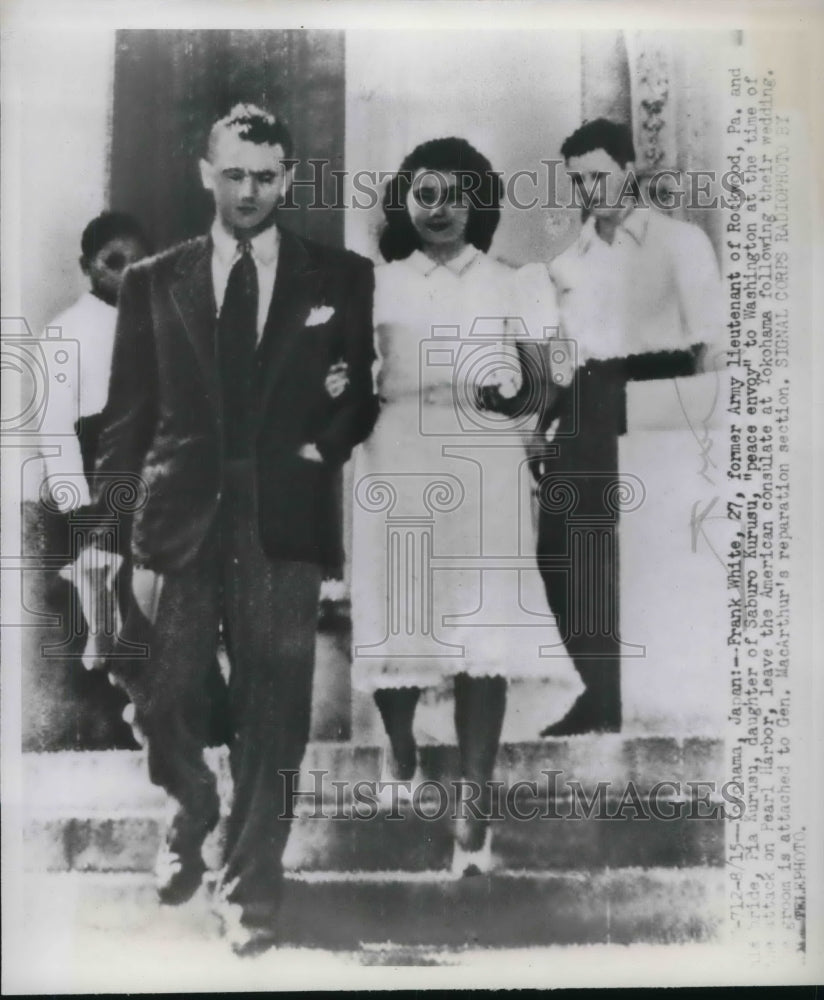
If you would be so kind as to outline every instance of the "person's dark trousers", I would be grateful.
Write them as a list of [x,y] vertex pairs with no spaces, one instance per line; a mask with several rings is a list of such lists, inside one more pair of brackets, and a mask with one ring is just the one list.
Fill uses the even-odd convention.
[[[572,382],[543,417],[542,427],[547,428],[556,417],[559,422],[553,442],[555,454],[547,459],[537,485],[539,505],[538,559],[551,609],[585,689],[565,718],[543,730],[543,736],[567,735],[595,730],[618,731],[621,725],[620,668],[619,540],[620,479],[618,459],[620,436],[626,433],[626,382],[693,376],[704,345],[696,344],[686,349],[636,354],[621,358],[590,362],[577,369]],[[566,569],[553,568],[545,559],[560,555],[567,558]]]
[[81,661],[88,640],[88,629],[75,588],[60,575],[61,563],[68,564],[73,556],[72,514],[58,512],[44,502],[25,500],[21,508],[22,549],[29,566],[23,573],[25,607],[40,618],[35,626],[23,629],[23,750],[30,751],[136,749],[138,744],[121,714],[128,703],[126,695],[109,683],[104,670],[86,670]]
[[[548,459],[537,485],[538,507],[538,561],[551,610],[557,617],[559,632],[586,688],[566,719],[564,733],[620,729],[621,718],[619,654],[618,527],[617,504],[610,502],[618,477],[618,439],[624,425],[625,398],[621,364],[595,362],[578,369],[571,385],[560,394],[551,416],[559,420],[553,443],[556,454]],[[563,560],[563,567],[547,563],[546,557]]]
[[138,567],[134,570],[131,607],[124,632],[127,640],[145,642],[151,654],[117,669],[136,709],[136,722],[147,740],[150,780],[163,787],[179,806],[166,837],[169,849],[177,854],[198,851],[206,834],[217,820],[218,802],[214,777],[203,758],[207,712],[204,681],[215,656],[219,625],[222,620],[229,658],[232,740],[230,755],[234,792],[227,832],[224,883],[227,899],[262,922],[276,915],[282,875],[281,859],[289,832],[285,783],[278,772],[298,769],[308,740],[316,628],[321,569],[315,564],[270,560],[260,547],[252,461],[229,464],[221,509],[214,532],[193,563],[179,572],[160,575]]
[[[221,672],[219,661],[215,656],[208,671],[205,683],[206,690],[208,719],[206,726],[206,741],[209,746],[229,745],[230,740],[230,728],[228,718],[228,695],[227,686]],[[80,444],[84,472],[87,478],[93,478],[99,438],[102,424],[102,413],[79,418],[74,427]],[[130,519],[121,515],[118,552],[125,557],[119,576],[118,589],[120,609],[124,621],[128,613],[128,599],[131,583],[131,565],[129,540],[131,528]],[[130,733],[127,737],[129,747],[136,745]],[[128,725],[120,718],[119,725],[128,732]],[[122,691],[116,691],[116,698],[123,698]],[[112,685],[106,685],[110,690]]]

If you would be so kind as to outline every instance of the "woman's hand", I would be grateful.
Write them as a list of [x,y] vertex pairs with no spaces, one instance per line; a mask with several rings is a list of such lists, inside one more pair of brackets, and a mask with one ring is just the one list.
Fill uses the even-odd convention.
[[489,384],[476,386],[475,393],[475,403],[479,410],[497,413],[511,417],[519,409],[517,397],[517,392],[512,392],[512,383],[505,383],[501,385],[495,384]]
[[475,391],[475,402],[478,409],[482,411],[499,412],[501,396],[498,385],[477,385]]

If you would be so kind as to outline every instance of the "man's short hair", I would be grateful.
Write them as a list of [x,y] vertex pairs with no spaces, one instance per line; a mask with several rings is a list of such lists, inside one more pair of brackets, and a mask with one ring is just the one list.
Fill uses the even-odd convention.
[[148,252],[150,248],[149,242],[142,228],[134,217],[126,213],[111,211],[104,211],[88,223],[81,236],[81,249],[83,257],[91,259],[108,243],[112,240],[119,237],[132,237],[141,243]]
[[287,126],[273,114],[256,105],[248,103],[239,103],[232,107],[228,114],[216,121],[211,128],[208,141],[208,155],[211,157],[218,135],[223,131],[234,131],[245,141],[261,145],[281,145],[285,159],[291,158],[293,148],[292,138]]
[[583,124],[565,140],[561,147],[561,154],[565,160],[583,155],[598,149],[602,149],[623,168],[627,163],[635,161],[635,151],[630,127],[623,123],[615,122],[605,118],[598,118]]

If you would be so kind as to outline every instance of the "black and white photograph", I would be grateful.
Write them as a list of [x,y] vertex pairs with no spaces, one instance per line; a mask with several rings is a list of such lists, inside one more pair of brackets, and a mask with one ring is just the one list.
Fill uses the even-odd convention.
[[815,984],[824,974],[821,676],[822,435],[819,402],[822,240],[821,5],[468,3],[127,5],[37,0],[2,4],[2,632],[3,992],[24,994],[422,988]]

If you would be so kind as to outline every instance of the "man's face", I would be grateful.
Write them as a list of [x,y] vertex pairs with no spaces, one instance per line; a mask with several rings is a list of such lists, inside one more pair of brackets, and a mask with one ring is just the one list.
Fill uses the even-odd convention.
[[597,218],[619,218],[631,205],[628,178],[635,164],[629,163],[622,167],[603,149],[599,148],[578,156],[570,157],[567,161],[567,170],[573,182],[578,189],[582,204]]
[[461,191],[460,180],[454,172],[421,169],[416,172],[406,202],[411,221],[424,245],[439,246],[463,243],[465,235],[470,209],[469,195]]
[[92,258],[81,258],[81,267],[90,279],[92,291],[100,298],[111,305],[116,305],[125,269],[145,257],[147,252],[141,241],[132,236],[118,236],[108,241]]
[[218,218],[227,230],[237,235],[253,235],[268,225],[270,215],[283,198],[291,182],[291,171],[286,169],[282,161],[285,154],[281,145],[256,144],[245,140],[233,130],[223,130],[218,135],[208,160],[200,160],[201,177],[204,187],[213,193]]

